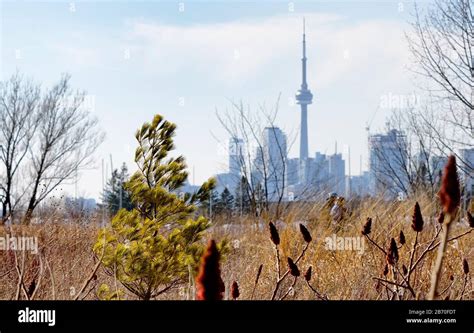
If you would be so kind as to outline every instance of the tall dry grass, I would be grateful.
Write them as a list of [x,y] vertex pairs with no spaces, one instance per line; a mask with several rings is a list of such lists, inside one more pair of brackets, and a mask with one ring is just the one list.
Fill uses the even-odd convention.
[[[277,228],[280,240],[278,246],[281,276],[288,270],[287,258],[296,259],[307,244],[307,250],[296,265],[301,275],[295,279],[290,273],[281,283],[275,299],[326,299],[342,300],[425,299],[430,289],[430,276],[436,254],[436,248],[425,253],[426,248],[437,244],[440,224],[438,219],[441,209],[437,201],[420,196],[415,199],[401,202],[389,202],[371,199],[347,203],[348,211],[339,226],[333,225],[323,205],[318,203],[299,204],[289,208],[281,219],[273,222]],[[49,221],[41,224],[26,226],[0,227],[0,236],[5,236],[9,231],[17,235],[37,236],[39,240],[41,262],[32,253],[16,251],[16,258],[12,251],[0,251],[0,259],[3,264],[0,268],[0,299],[31,298],[29,288],[36,289],[33,299],[97,299],[97,291],[102,282],[114,287],[116,282],[99,268],[95,271],[97,261],[92,252],[92,247],[96,239],[99,227],[94,221],[86,225],[64,224],[59,221]],[[230,219],[226,216],[212,218],[212,226],[207,239],[229,239],[230,249],[221,262],[222,277],[225,284],[225,299],[232,299],[231,291],[234,281],[238,283],[239,299],[271,299],[278,279],[275,245],[270,238],[269,217],[235,216]],[[451,225],[450,238],[464,234],[458,239],[448,242],[444,258],[439,284],[439,299],[474,299],[473,286],[469,271],[465,273],[465,265],[474,266],[473,233],[463,213]],[[335,236],[340,237],[361,237],[364,241],[364,251],[326,249],[325,238]],[[196,291],[191,277],[190,283],[165,295],[160,299],[194,299]],[[387,251],[393,238],[396,242],[398,254],[396,267],[387,266]],[[415,202],[419,204],[424,223],[421,231],[417,233],[412,227]],[[300,223],[306,226],[312,238],[309,244],[304,238],[299,227]],[[410,290],[392,283],[404,284],[402,276],[410,274]],[[368,217],[372,220],[368,237],[361,235]],[[418,261],[416,268],[410,273],[410,263]],[[125,292],[124,299],[134,298]],[[416,240],[417,244],[415,254],[412,247]],[[261,265],[261,273],[255,283]]]

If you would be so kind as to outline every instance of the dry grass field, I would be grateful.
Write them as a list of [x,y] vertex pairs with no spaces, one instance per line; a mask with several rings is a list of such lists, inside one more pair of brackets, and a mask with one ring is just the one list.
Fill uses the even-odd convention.
[[[403,299],[426,299],[429,290],[431,272],[437,252],[440,206],[436,201],[418,197],[424,222],[423,229],[418,235],[417,244],[412,258],[416,233],[411,227],[415,201],[389,202],[368,200],[353,205],[349,202],[346,217],[337,230],[329,221],[322,204],[308,204],[298,207],[290,207],[281,221],[273,221],[278,229],[280,241],[278,247],[281,276],[288,270],[287,257],[293,258],[301,276],[296,278],[290,273],[280,282],[277,292],[278,269],[275,246],[270,238],[269,219],[237,216],[230,218],[222,216],[214,217],[206,238],[218,241],[225,239],[229,242],[228,251],[221,260],[222,278],[226,286],[225,299],[230,299],[231,284],[237,280],[240,292],[240,299],[291,299],[370,300]],[[24,251],[0,251],[0,259],[3,264],[0,269],[0,299],[98,299],[99,286],[104,283],[123,292],[122,299],[135,299],[118,282],[105,273],[92,251],[100,226],[93,218],[87,224],[65,223],[56,219],[53,213],[41,223],[28,226],[1,227],[0,235],[22,235],[38,237],[39,255]],[[460,237],[448,242],[439,287],[441,299],[474,299],[472,279],[463,262],[474,265],[474,239],[464,211],[451,226],[449,239]],[[157,299],[194,299],[196,293],[193,275],[188,282],[162,295]],[[395,266],[386,265],[391,238],[396,239],[398,258]],[[344,247],[332,249],[327,246],[327,237],[334,239],[345,239]],[[309,243],[305,242],[299,228],[300,222],[306,226],[313,238]],[[361,232],[368,217],[372,218],[371,233],[364,237]],[[311,278],[307,282],[304,276],[311,265]],[[260,265],[263,264],[257,285],[255,282]],[[399,239],[402,230],[406,242]],[[297,260],[305,246],[304,256]],[[406,271],[416,263],[411,273]],[[407,288],[407,275],[411,275]]]

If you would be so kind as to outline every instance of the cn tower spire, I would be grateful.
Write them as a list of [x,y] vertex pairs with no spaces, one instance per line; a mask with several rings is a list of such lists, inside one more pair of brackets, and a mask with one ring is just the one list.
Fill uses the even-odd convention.
[[301,88],[297,91],[296,98],[297,104],[301,105],[301,115],[300,138],[300,160],[304,160],[308,158],[308,136],[307,113],[307,105],[312,103],[313,96],[311,92],[308,88],[306,70],[307,70],[306,65],[307,60],[306,55],[306,48],[305,25],[305,20],[303,17],[303,46],[302,69],[302,79]]
[[303,49],[302,68],[302,83],[301,87],[304,89],[307,89],[306,72],[306,60],[307,62],[306,53],[306,49],[305,30],[305,19],[303,16]]

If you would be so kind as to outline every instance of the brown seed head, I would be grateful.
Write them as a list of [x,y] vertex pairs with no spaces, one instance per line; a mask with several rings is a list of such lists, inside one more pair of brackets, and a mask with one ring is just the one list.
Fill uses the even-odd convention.
[[441,204],[443,207],[444,213],[453,215],[455,213],[460,203],[460,186],[458,177],[456,164],[456,160],[455,156],[451,155],[444,169],[442,180],[441,188],[438,194]]
[[201,259],[201,264],[199,273],[196,279],[197,289],[197,300],[222,300],[225,289],[224,283],[221,277],[220,264],[219,266],[220,255],[214,240],[210,240],[206,250]]
[[468,223],[471,228],[474,228],[474,219],[473,215],[469,212],[467,212],[467,219]]
[[408,271],[407,267],[404,265],[402,267],[402,271],[403,275],[407,275]]
[[396,242],[394,238],[391,238],[391,240],[389,248],[387,252],[387,256],[386,259],[388,264],[392,266],[394,266],[397,262],[399,257],[398,254],[398,250]]
[[365,224],[364,225],[362,231],[361,230],[362,235],[366,235],[370,234],[371,230],[372,220],[370,217],[368,217]]
[[300,231],[303,237],[304,241],[308,243],[312,241],[312,237],[310,233],[307,229],[303,224],[299,224]]
[[401,229],[399,236],[399,243],[402,245],[404,245],[406,242],[405,236],[402,230]]
[[464,274],[467,274],[465,275],[469,274],[469,267],[468,263],[466,259],[463,259],[463,270]]
[[444,212],[440,212],[440,213],[437,220],[439,224],[443,224],[444,223],[444,219],[445,217]]
[[375,289],[378,293],[380,290],[380,282],[378,279],[375,285]]
[[305,280],[308,282],[311,280],[312,274],[312,266],[309,266],[307,270],[304,275]]
[[414,208],[414,210],[412,218],[412,229],[417,232],[421,232],[423,229],[423,223],[424,225],[423,218],[421,212],[421,210],[418,202],[416,202]]
[[288,257],[287,259],[288,265],[289,270],[291,275],[295,277],[296,277],[300,276],[300,272],[297,266],[293,261],[292,259]]
[[259,264],[261,265],[259,266],[255,281],[255,285],[258,284],[259,279],[262,272],[263,266],[263,264]]
[[237,282],[235,281],[234,281],[231,286],[231,295],[232,299],[236,300],[240,295],[239,287]]
[[270,235],[271,241],[275,244],[273,245],[278,246],[280,243],[280,239],[278,231],[275,225],[271,222],[269,222]]

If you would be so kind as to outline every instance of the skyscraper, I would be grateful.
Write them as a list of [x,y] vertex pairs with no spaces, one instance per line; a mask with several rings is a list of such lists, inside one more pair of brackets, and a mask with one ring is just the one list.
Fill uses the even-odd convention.
[[301,114],[300,137],[300,161],[302,162],[308,158],[308,135],[307,112],[307,105],[312,103],[313,96],[311,92],[308,87],[306,76],[306,60],[307,62],[306,53],[305,28],[305,23],[303,18],[303,46],[302,69],[302,79],[301,88],[297,91],[296,98],[297,104],[301,105]]
[[287,138],[283,131],[277,127],[272,126],[264,128],[263,147],[263,156],[260,156],[261,161],[266,165],[259,168],[266,173],[263,176],[266,182],[266,186],[268,193],[268,197],[270,201],[278,200],[278,198],[282,196],[287,185],[286,175],[287,176],[286,168],[287,166]]
[[463,162],[461,170],[461,179],[465,188],[466,196],[471,199],[474,195],[474,148],[466,148],[464,149],[460,149],[460,156]]
[[229,140],[229,173],[236,175],[238,175],[241,173],[244,162],[243,153],[243,139],[235,137],[231,137]]
[[403,133],[395,129],[391,129],[385,134],[377,134],[369,136],[369,159],[370,187],[373,194],[379,193],[394,194],[403,193],[407,194],[408,188],[408,147],[406,137]]

